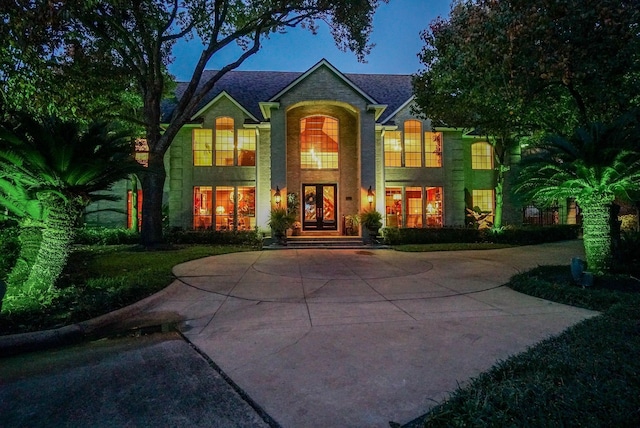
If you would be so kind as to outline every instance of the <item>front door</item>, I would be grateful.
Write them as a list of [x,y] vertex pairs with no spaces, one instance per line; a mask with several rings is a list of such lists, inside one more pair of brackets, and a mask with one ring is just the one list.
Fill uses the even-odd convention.
[[303,222],[303,230],[337,230],[336,214],[337,188],[336,184],[303,184],[304,203]]

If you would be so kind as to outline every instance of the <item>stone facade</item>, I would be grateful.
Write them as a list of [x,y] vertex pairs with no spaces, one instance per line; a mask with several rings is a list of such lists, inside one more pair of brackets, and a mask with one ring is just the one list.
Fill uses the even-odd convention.
[[[407,211],[415,210],[413,225],[423,226],[434,201],[427,196],[429,189],[437,189],[441,214],[438,226],[461,226],[467,222],[466,209],[474,207],[473,190],[493,191],[496,178],[494,169],[472,169],[472,145],[487,138],[466,134],[464,130],[433,127],[431,121],[416,117],[413,111],[410,76],[345,75],[323,60],[304,73],[231,72],[226,82],[221,80],[221,89],[202,105],[190,124],[184,126],[173,142],[166,156],[167,177],[165,198],[171,227],[189,229],[194,227],[194,187],[212,188],[213,202],[201,200],[197,202],[211,204],[211,227],[222,224],[215,219],[224,204],[229,227],[239,228],[241,213],[240,189],[255,189],[248,225],[267,230],[270,211],[277,206],[274,197],[278,190],[282,197],[281,206],[286,206],[287,193],[297,193],[302,204],[296,215],[301,222],[312,212],[309,205],[305,211],[305,185],[317,185],[319,189],[335,189],[333,204],[335,223],[324,229],[315,229],[308,221],[302,233],[344,234],[344,217],[372,208],[386,215],[393,211],[391,204],[397,204],[396,222],[409,226]],[[236,140],[239,130],[252,129],[256,134],[255,166],[215,166],[215,146],[212,166],[194,166],[193,135],[195,129],[211,129],[215,138],[216,118],[233,118]],[[385,138],[393,132],[402,131],[407,120],[420,120],[421,138],[428,131],[442,133],[441,167],[426,167],[424,145],[420,167],[385,166]],[[337,168],[302,168],[301,163],[301,120],[311,117],[326,117],[337,120]],[[505,194],[504,223],[520,224],[523,211],[512,202],[507,188]],[[126,225],[126,212],[88,215],[88,221]],[[218,188],[233,189],[224,196],[232,202],[215,200]],[[509,159],[516,162],[520,154],[514,150]],[[126,197],[126,184],[116,190]],[[323,216],[322,206],[318,204],[318,215]],[[369,203],[369,188],[374,199]],[[236,89],[242,83],[243,93]],[[412,204],[406,201],[413,194]]]

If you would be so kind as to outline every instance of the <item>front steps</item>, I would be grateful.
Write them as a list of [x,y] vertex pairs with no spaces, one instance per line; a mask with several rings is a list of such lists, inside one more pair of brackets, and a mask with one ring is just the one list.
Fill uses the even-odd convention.
[[280,249],[363,249],[380,248],[380,245],[364,244],[361,237],[347,236],[289,236],[287,239],[287,246],[280,245],[274,242],[264,246],[263,249],[267,250]]

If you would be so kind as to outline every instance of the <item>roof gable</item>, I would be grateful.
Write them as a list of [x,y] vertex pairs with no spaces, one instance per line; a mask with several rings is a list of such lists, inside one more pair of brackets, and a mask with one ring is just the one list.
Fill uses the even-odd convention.
[[324,67],[328,69],[340,79],[348,86],[363,97],[369,104],[377,104],[379,103],[349,79],[332,65],[325,59],[322,59],[307,71],[302,74],[276,94],[268,101],[275,102],[281,98],[294,87],[299,84],[313,74],[319,69]]
[[190,120],[193,121],[205,112],[223,98],[226,98],[242,111],[242,112],[255,122],[259,122],[259,120],[250,112],[225,91],[222,91],[215,97],[205,105],[201,108],[192,116]]

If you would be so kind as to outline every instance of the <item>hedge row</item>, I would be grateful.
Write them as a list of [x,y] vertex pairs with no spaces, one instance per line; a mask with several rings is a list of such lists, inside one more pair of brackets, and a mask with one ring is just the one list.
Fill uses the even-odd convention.
[[481,230],[470,228],[454,227],[432,228],[387,228],[383,229],[384,242],[389,245],[447,243],[477,243],[481,242],[520,245],[528,245],[565,240],[576,239],[582,229],[576,225],[554,225],[541,227],[507,227],[499,232],[495,232],[489,229]]

